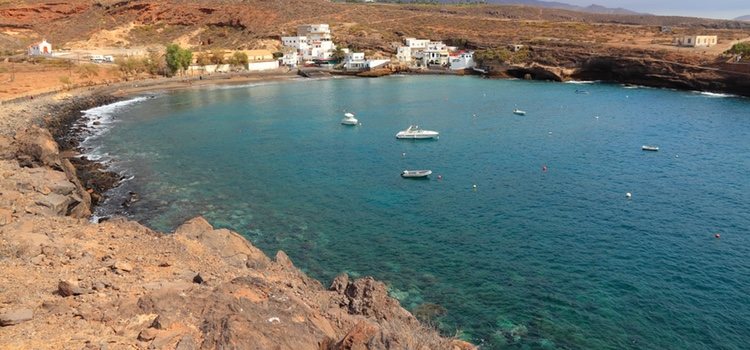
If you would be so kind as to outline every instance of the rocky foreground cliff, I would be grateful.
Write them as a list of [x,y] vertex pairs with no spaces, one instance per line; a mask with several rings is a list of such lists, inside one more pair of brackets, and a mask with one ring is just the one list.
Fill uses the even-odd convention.
[[0,349],[399,349],[475,349],[472,345],[459,340],[442,338],[433,330],[424,326],[388,294],[385,285],[369,277],[353,280],[344,275],[337,277],[328,288],[301,272],[281,250],[272,260],[237,233],[224,229],[215,229],[202,217],[190,220],[171,234],[157,233],[133,221],[115,219],[97,224],[89,222],[91,195],[78,179],[75,168],[61,155],[57,144],[46,129],[32,125],[17,132],[15,137],[0,136]]

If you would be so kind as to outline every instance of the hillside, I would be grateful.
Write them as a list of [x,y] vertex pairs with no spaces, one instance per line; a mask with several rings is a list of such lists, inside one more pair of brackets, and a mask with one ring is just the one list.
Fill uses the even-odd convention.
[[734,19],[734,20],[739,21],[750,21],[750,15],[744,15],[746,16],[741,16]]
[[[53,3],[31,0],[0,5],[0,42],[6,43],[8,48],[23,48],[34,40],[44,37],[62,47],[74,45],[131,47],[175,41],[195,46],[246,48],[261,46],[264,40],[278,39],[279,35],[293,32],[298,24],[314,21],[331,23],[335,37],[363,48],[389,48],[391,43],[405,36],[423,36],[438,39],[465,39],[481,47],[512,42],[552,38],[565,41],[619,44],[632,41],[648,44],[654,41],[671,42],[671,36],[660,36],[652,26],[668,25],[676,28],[676,32],[692,33],[710,30],[727,39],[750,35],[750,23],[678,17],[664,17],[637,15],[604,15],[557,9],[546,9],[521,6],[479,5],[410,5],[333,3],[323,0],[263,1],[259,0],[239,1],[228,0],[210,1],[169,0],[157,2],[146,0],[106,1],[76,0],[69,2]],[[745,33],[736,33],[739,28]]]
[[[175,42],[198,51],[214,49],[280,49],[280,36],[294,33],[298,25],[311,22],[330,23],[336,44],[364,52],[371,57],[391,57],[404,37],[419,37],[445,41],[451,44],[481,51],[502,49],[511,44],[525,44],[529,51],[514,64],[528,65],[539,64],[569,71],[583,68],[589,59],[599,57],[629,57],[677,65],[666,72],[658,71],[641,76],[637,82],[648,85],[697,89],[701,87],[746,94],[742,80],[730,72],[718,80],[685,82],[699,76],[712,77],[692,71],[698,67],[714,68],[728,60],[721,55],[735,42],[750,38],[750,22],[645,15],[598,14],[567,10],[513,5],[459,4],[419,4],[347,3],[322,0],[224,0],[210,1],[166,0],[158,2],[147,0],[46,2],[37,0],[0,3],[0,39],[6,55],[19,52],[32,42],[45,38],[52,42],[55,49],[81,56],[93,51],[116,55],[145,55],[149,49],[163,49],[166,43]],[[719,44],[710,48],[681,49],[673,44],[676,35],[710,34],[718,36]],[[0,67],[0,80],[7,79],[11,67]],[[554,74],[561,79],[575,77],[570,75]],[[532,78],[549,76],[531,74]]]
[[[587,6],[578,6],[562,2],[534,0],[487,0],[486,3],[502,5],[518,5],[568,10],[604,14],[639,14],[633,11],[622,8],[611,8],[594,4]],[[449,4],[464,3],[467,1],[455,0],[442,0],[439,2]],[[380,2],[419,2],[417,1],[381,0]]]

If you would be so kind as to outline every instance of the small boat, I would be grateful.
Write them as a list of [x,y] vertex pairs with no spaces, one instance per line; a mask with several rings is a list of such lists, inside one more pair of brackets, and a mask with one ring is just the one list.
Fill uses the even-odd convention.
[[585,90],[581,90],[578,89],[574,91],[576,92],[574,93],[579,94],[589,94],[589,92]]
[[348,112],[344,114],[345,117],[341,120],[341,124],[346,125],[356,125],[358,124],[358,120],[355,118],[354,114]]
[[401,131],[396,134],[396,138],[401,139],[427,139],[436,138],[439,136],[439,132],[435,131],[427,130],[420,129],[418,125],[411,125],[405,130]]
[[643,145],[642,148],[643,151],[659,151],[659,147],[657,146],[647,145]]
[[525,111],[518,109],[514,109],[513,112],[514,114],[519,115],[526,115],[526,111]]
[[400,175],[404,178],[425,178],[429,176],[433,172],[430,170],[404,170]]

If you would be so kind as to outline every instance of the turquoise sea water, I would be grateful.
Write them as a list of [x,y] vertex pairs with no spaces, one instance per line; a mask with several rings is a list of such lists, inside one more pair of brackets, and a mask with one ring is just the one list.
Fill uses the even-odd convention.
[[[121,210],[122,194],[134,190],[142,197],[125,212],[152,227],[165,231],[198,214],[206,216],[214,225],[237,230],[269,254],[284,249],[298,266],[326,284],[341,271],[357,276],[371,275],[386,282],[405,307],[413,309],[424,303],[440,304],[448,312],[435,321],[447,335],[456,333],[488,349],[747,349],[750,335],[750,99],[600,84],[570,84],[491,80],[468,77],[393,77],[378,79],[341,79],[271,83],[252,86],[175,92],[121,106],[89,111],[91,115],[114,117],[105,130],[84,144],[132,179],[111,194],[113,199],[99,210],[104,214]],[[442,132],[438,141],[396,141],[394,134],[413,123]],[[430,180],[402,180],[402,169],[433,169]],[[356,113],[362,125],[350,128],[339,124],[344,110]],[[659,145],[660,152],[642,152],[643,144]],[[526,117],[511,114],[515,107],[528,111]],[[586,89],[590,94],[576,94],[575,89]]]

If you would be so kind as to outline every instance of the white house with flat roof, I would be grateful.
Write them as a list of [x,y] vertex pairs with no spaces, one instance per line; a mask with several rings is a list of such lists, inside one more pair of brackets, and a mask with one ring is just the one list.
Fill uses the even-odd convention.
[[281,66],[282,65],[290,67],[295,67],[299,64],[299,60],[300,56],[299,57],[298,51],[292,48],[284,48],[283,51],[283,55],[280,59]]
[[439,65],[444,66],[449,64],[449,47],[443,43],[438,41],[430,41],[424,51],[424,55],[422,59],[424,65]]
[[461,70],[468,69],[472,68],[476,66],[476,64],[473,58],[474,52],[472,51],[458,51],[450,54],[450,70]]
[[28,48],[28,55],[32,56],[36,56],[51,55],[52,53],[52,45],[46,41],[46,39],[41,40],[43,41],[30,45]]
[[365,58],[365,54],[362,52],[352,52],[345,55],[344,68],[347,70],[363,70],[368,68],[367,60],[366,62]]
[[240,51],[245,53],[248,57],[248,63],[246,67],[248,71],[256,71],[273,70],[279,68],[279,60],[274,59],[272,51],[262,49],[260,50],[246,50]]
[[397,60],[402,63],[404,63],[411,64],[413,59],[412,50],[410,47],[406,46],[399,46],[397,49]]
[[405,46],[409,47],[413,49],[425,49],[430,42],[430,40],[428,39],[427,39],[405,38],[404,40]]
[[675,38],[677,46],[690,47],[710,47],[716,45],[718,41],[717,36],[713,35],[694,35],[690,36],[684,36]]

